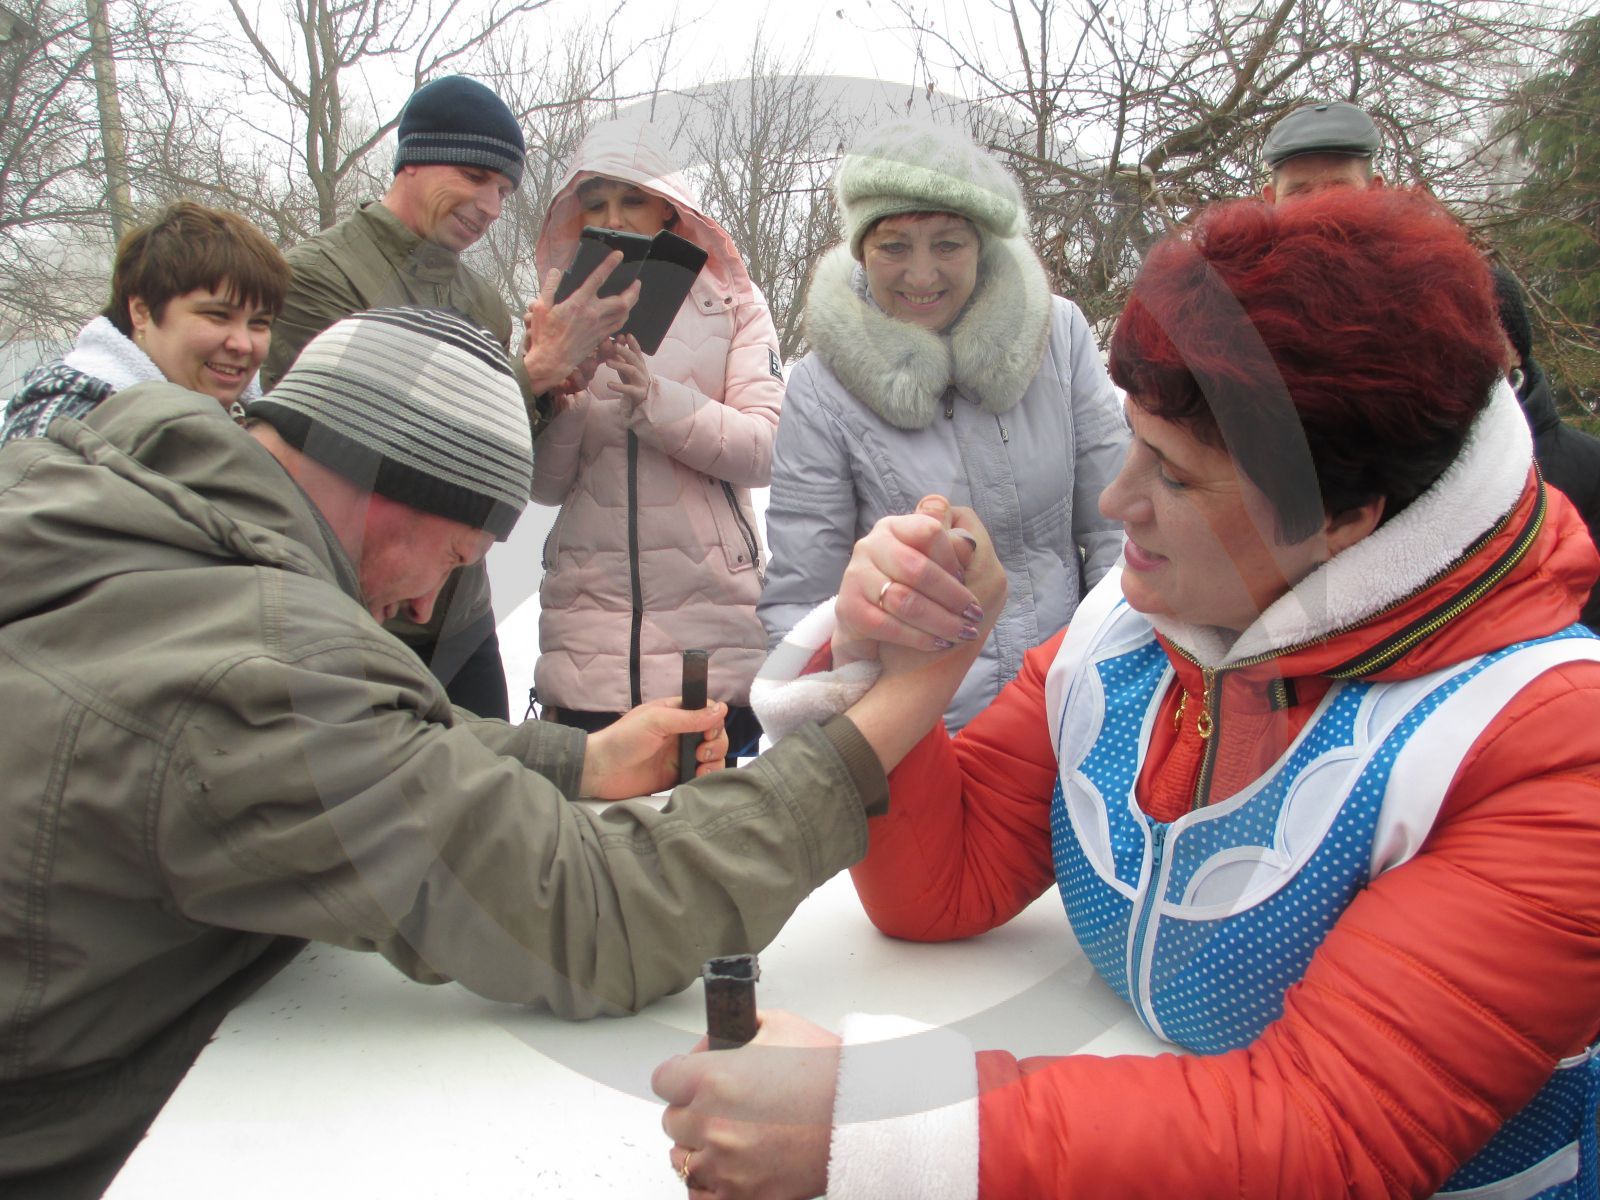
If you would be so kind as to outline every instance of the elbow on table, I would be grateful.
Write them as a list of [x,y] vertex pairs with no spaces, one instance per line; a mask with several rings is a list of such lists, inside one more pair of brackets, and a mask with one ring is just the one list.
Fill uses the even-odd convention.
[[959,940],[986,932],[993,927],[990,923],[963,921],[937,897],[927,894],[911,899],[897,895],[892,902],[885,897],[874,895],[876,889],[852,867],[852,874],[863,909],[873,926],[887,936],[901,940],[927,943]]

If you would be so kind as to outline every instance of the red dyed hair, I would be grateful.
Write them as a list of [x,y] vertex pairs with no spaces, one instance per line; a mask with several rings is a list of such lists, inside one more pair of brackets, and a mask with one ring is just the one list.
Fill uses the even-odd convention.
[[1410,190],[1342,188],[1282,207],[1245,200],[1207,209],[1190,228],[1152,249],[1114,332],[1109,353],[1109,374],[1144,411],[1179,424],[1207,444],[1224,447],[1276,508],[1282,540],[1301,541],[1331,516],[1381,497],[1386,520],[1427,489],[1454,459],[1499,376],[1500,338],[1489,272],[1457,222],[1432,198]]

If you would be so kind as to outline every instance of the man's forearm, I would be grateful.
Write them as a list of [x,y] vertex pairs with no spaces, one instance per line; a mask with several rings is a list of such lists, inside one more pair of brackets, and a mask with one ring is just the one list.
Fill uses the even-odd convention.
[[944,712],[978,654],[982,643],[976,641],[957,647],[915,669],[885,673],[846,713],[873,750],[887,774],[943,717]]

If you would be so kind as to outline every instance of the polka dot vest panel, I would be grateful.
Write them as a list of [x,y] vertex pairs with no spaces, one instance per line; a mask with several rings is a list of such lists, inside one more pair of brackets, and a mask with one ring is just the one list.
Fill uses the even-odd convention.
[[[1204,1054],[1246,1046],[1283,1012],[1283,997],[1345,908],[1375,874],[1407,860],[1427,834],[1459,762],[1478,734],[1518,689],[1558,662],[1600,658],[1600,643],[1579,627],[1403,683],[1337,683],[1272,769],[1239,794],[1164,824],[1146,816],[1135,801],[1135,781],[1162,697],[1173,684],[1173,669],[1145,619],[1119,600],[1091,597],[1077,616],[1050,675],[1047,693],[1055,710],[1060,771],[1050,816],[1057,881],[1075,935],[1100,974],[1157,1036]],[[1600,1097],[1600,1064],[1592,1052],[1563,1063],[1543,1089],[1439,1193],[1487,1200],[1595,1196],[1595,1116]]]

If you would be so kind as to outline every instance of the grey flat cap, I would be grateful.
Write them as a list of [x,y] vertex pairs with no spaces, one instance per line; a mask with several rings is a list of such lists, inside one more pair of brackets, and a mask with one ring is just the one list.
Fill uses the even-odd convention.
[[1332,101],[1306,105],[1284,116],[1268,133],[1263,149],[1266,164],[1272,169],[1291,157],[1313,153],[1345,154],[1370,158],[1380,147],[1380,137],[1376,126],[1364,110],[1348,102]]

